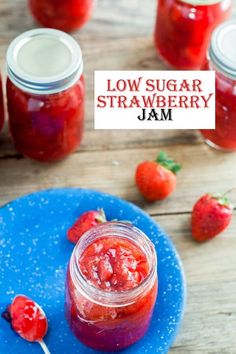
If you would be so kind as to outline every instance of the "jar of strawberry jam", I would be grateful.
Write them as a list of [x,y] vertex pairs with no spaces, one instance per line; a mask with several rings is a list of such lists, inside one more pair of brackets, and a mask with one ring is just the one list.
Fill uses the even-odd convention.
[[167,64],[176,69],[189,70],[200,70],[205,63],[207,51],[211,35],[216,26],[227,19],[230,14],[232,0],[158,0],[157,20],[154,34],[156,47],[160,56]]
[[33,0],[29,0],[29,6],[33,15],[38,22],[45,27],[58,29],[69,32],[78,29],[84,25],[89,19],[91,17],[94,5],[94,0]]
[[4,124],[4,115],[5,117],[4,110],[4,104],[3,93],[2,78],[0,73],[0,133],[2,129]]
[[232,21],[229,21],[223,24],[216,29],[213,34],[209,52],[209,58],[208,69],[215,70],[216,74],[216,130],[201,130],[201,132],[208,144],[214,147],[228,151],[232,151],[236,150],[236,50],[235,46],[236,40],[236,20]]
[[66,315],[71,328],[77,338],[86,345],[95,349],[105,351],[115,351],[123,349],[134,343],[144,336],[149,326],[157,295],[157,261],[154,247],[146,235],[136,228],[128,224],[113,222],[108,222],[97,226],[85,233],[76,245],[69,264],[66,288]]
[[37,29],[26,32],[15,39],[9,47],[7,54],[8,77],[7,82],[7,93],[10,131],[17,150],[26,156],[41,161],[55,161],[65,158],[79,146],[82,136],[84,120],[84,99],[85,93],[84,80],[82,75],[83,65],[81,50],[76,41],[66,33],[50,29]]

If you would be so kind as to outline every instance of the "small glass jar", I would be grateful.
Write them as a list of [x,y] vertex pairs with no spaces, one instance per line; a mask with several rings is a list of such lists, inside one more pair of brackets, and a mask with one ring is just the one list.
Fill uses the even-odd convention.
[[154,36],[157,50],[161,58],[170,66],[176,69],[189,70],[200,70],[205,63],[208,47],[212,32],[214,28],[229,17],[231,10],[231,0],[158,0],[157,18]]
[[236,151],[236,52],[235,48],[236,38],[236,21],[227,21],[216,29],[213,34],[209,52],[208,70],[215,70],[216,74],[216,128],[213,130],[201,130],[201,132],[206,141],[210,146],[227,151]]
[[[157,262],[156,253],[153,245],[146,235],[138,229],[128,224],[115,222],[109,222],[96,226],[83,235],[77,244],[71,257],[69,265],[66,286],[66,316],[73,332],[78,339],[86,345],[97,350],[108,351],[115,351],[123,349],[134,343],[144,336],[149,326],[155,304],[157,293]],[[102,239],[109,243],[116,262],[120,262],[119,254],[115,245],[114,238],[120,242],[130,242],[137,247],[136,252],[142,252],[145,256],[148,263],[148,274],[138,285],[130,289],[115,291],[114,290],[108,291],[95,286],[85,277],[81,270],[80,261],[84,251],[98,240]],[[95,247],[98,251],[102,248],[96,245]],[[116,274],[113,276],[117,277],[120,276]],[[94,269],[94,265],[89,268]],[[114,281],[110,279],[110,284]],[[85,260],[90,261],[89,257]]]
[[80,28],[89,20],[92,14],[94,5],[94,0],[33,0],[29,0],[29,6],[33,15],[38,22],[45,27],[58,29],[64,31],[68,32],[73,31]]
[[40,161],[53,161],[60,160],[66,157],[78,147],[81,141],[84,122],[84,104],[85,90],[84,79],[82,75],[83,65],[81,50],[77,42],[69,35],[60,31],[49,29],[37,29],[26,32],[15,39],[8,48],[7,59],[8,78],[7,83],[7,93],[10,131],[17,150],[24,155]]
[[4,107],[3,90],[2,81],[2,77],[0,73],[0,133],[4,125],[4,118],[5,116]]

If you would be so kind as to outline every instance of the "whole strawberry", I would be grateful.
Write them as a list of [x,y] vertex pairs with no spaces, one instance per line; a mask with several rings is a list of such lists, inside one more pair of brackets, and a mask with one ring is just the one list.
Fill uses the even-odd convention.
[[69,241],[73,243],[77,243],[81,236],[91,228],[101,223],[106,222],[106,217],[104,212],[102,208],[101,210],[95,211],[93,210],[83,213],[72,226],[67,232],[67,237]]
[[160,152],[159,156],[157,157],[156,161],[146,161],[141,163],[137,166],[135,178],[136,184],[141,194],[149,201],[155,201],[164,199],[172,193],[175,189],[177,181],[176,176],[177,172],[181,169],[181,165],[177,163],[172,159],[164,152]]
[[227,228],[231,221],[233,208],[229,202],[227,198],[221,195],[214,195],[206,194],[199,199],[193,207],[191,225],[192,223],[192,234],[195,240],[201,242],[206,241],[213,238],[219,234]]

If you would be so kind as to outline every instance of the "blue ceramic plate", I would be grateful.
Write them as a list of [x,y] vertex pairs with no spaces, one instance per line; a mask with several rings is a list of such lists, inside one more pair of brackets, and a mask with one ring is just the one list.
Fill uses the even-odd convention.
[[[103,208],[108,219],[129,220],[148,235],[155,245],[158,255],[159,293],[151,326],[146,336],[140,341],[123,352],[128,354],[159,353],[167,353],[177,334],[183,314],[185,298],[185,284],[183,271],[180,259],[173,245],[166,234],[150,217],[137,207],[116,197],[92,190],[74,189],[55,189],[35,193],[16,200],[0,208],[0,311],[2,312],[16,294],[24,294],[32,298],[42,306],[46,313],[49,321],[49,330],[45,340],[52,354],[96,354],[94,350],[87,348],[74,338],[64,317],[64,284],[66,269],[73,247],[66,239],[66,231],[80,214],[91,209]],[[40,346],[36,343],[32,344],[23,340],[12,331],[8,323],[0,318],[0,354],[11,354],[42,353]]]

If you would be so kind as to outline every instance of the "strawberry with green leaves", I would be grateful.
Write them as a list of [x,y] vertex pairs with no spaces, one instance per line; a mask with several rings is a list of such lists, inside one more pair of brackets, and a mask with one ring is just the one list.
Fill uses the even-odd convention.
[[201,242],[209,240],[213,238],[222,232],[227,228],[231,221],[232,217],[233,208],[226,197],[219,194],[215,195],[206,194],[200,198],[193,207],[191,224],[192,228],[192,234],[195,240]]
[[153,201],[162,200],[169,196],[175,189],[177,181],[176,174],[181,170],[181,165],[177,163],[164,152],[160,152],[156,160],[154,161],[147,161],[140,163],[137,167],[135,177],[136,184],[141,194],[149,201]]

